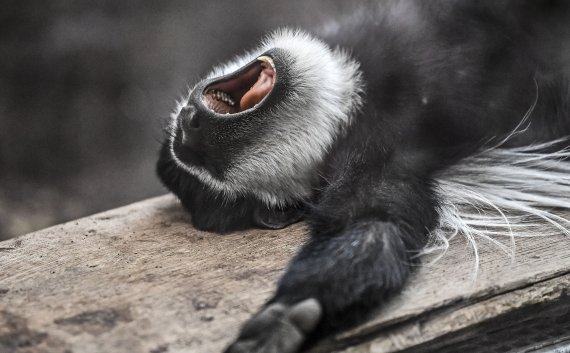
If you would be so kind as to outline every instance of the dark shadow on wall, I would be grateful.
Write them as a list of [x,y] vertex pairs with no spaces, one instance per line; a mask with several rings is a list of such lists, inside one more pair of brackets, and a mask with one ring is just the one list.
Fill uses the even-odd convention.
[[237,1],[153,1],[149,0],[57,1],[7,1],[3,2],[0,14],[0,240],[6,238],[166,192],[154,176],[154,164],[162,135],[161,126],[184,90],[211,67],[254,45],[267,30],[284,25],[301,27],[324,20],[332,14],[334,1],[300,1],[274,2],[243,0]]

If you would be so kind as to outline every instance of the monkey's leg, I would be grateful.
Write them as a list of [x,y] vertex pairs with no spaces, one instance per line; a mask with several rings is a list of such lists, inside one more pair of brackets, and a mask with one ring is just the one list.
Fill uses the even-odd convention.
[[293,260],[280,282],[274,298],[253,318],[245,325],[236,342],[228,348],[227,353],[249,352],[267,353],[272,352],[289,353],[298,352],[305,342],[348,327],[365,319],[372,309],[377,308],[389,298],[400,291],[410,273],[414,253],[424,245],[427,231],[432,227],[437,218],[431,193],[430,182],[396,173],[382,173],[382,177],[392,174],[393,178],[381,180],[372,175],[360,177],[356,180],[345,176],[335,185],[331,185],[314,213],[312,221],[312,236]]

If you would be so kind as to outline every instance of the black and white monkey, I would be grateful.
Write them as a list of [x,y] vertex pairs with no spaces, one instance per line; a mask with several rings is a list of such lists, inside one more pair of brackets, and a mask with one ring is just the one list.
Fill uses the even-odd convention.
[[[371,310],[378,308],[401,290],[429,236],[446,229],[485,234],[485,224],[504,229],[509,217],[530,216],[550,222],[559,231],[567,232],[567,222],[540,207],[570,207],[570,170],[567,149],[570,132],[570,18],[568,0],[475,1],[441,0],[391,0],[360,3],[355,10],[319,27],[314,36],[298,30],[278,30],[264,39],[259,47],[218,68],[194,86],[173,114],[157,167],[160,178],[190,212],[195,228],[222,233],[253,227],[280,228],[303,219],[309,224],[311,236],[288,266],[272,298],[245,326],[227,352],[298,352],[320,338],[363,321]],[[463,206],[472,203],[495,209],[500,215],[484,216]]]

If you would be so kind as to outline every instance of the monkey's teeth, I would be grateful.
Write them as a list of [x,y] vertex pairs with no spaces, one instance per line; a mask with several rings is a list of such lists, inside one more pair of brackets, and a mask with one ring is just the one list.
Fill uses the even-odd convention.
[[258,60],[265,63],[269,64],[275,72],[275,65],[272,58],[268,56],[263,55],[263,56],[258,57],[257,60]]
[[219,101],[223,102],[232,107],[235,107],[235,103],[233,99],[232,99],[230,95],[222,91],[215,90],[211,90],[207,93],[216,100]]

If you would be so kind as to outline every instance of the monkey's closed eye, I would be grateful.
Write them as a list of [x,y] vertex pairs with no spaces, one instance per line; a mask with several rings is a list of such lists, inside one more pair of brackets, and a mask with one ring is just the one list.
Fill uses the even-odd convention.
[[275,66],[272,59],[267,56],[260,56],[255,62],[238,71],[227,79],[215,83],[206,87],[202,99],[205,105],[214,112],[221,114],[231,114],[243,111],[251,108],[258,104],[270,93],[274,86],[276,78],[276,73]]
[[279,210],[271,209],[264,207],[262,207],[255,210],[253,216],[253,221],[255,225],[262,228],[275,229],[280,229],[285,227],[291,224],[298,222],[302,219],[304,215],[304,211],[302,209],[294,208],[290,208],[283,210]]

